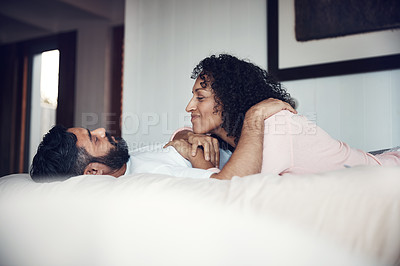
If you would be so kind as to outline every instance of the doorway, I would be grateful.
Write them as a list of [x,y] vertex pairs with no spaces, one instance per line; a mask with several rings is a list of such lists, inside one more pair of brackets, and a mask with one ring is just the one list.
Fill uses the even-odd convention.
[[[47,116],[48,123],[52,124],[57,123],[69,127],[73,125],[75,105],[74,101],[75,93],[75,68],[76,46],[76,31],[73,31],[22,42],[0,46],[0,58],[2,62],[0,72],[1,116],[2,126],[0,130],[1,155],[0,166],[0,176],[13,173],[29,172],[32,154],[36,152],[37,144],[32,143],[31,135],[36,136],[36,140],[42,138],[41,134],[40,123],[35,123],[45,111],[40,107],[40,86],[42,79],[37,72],[41,73],[41,67],[49,55],[58,53],[58,79],[53,77],[53,83],[58,83],[57,99],[56,106]],[[49,103],[54,100],[43,99]]]

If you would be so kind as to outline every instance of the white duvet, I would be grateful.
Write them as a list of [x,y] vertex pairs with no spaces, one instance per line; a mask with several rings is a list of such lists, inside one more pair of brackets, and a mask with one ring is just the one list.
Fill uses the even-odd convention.
[[256,175],[225,181],[210,179],[194,179],[152,174],[140,174],[125,176],[117,179],[110,176],[77,176],[66,181],[41,184],[34,183],[27,174],[17,174],[0,178],[0,265],[4,266],[123,265],[297,265],[350,265],[400,265],[400,168],[366,167],[357,167],[328,173],[300,176]]

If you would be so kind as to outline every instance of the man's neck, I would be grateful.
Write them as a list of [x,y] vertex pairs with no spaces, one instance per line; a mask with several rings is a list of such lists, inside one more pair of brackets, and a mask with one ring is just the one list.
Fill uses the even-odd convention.
[[117,178],[125,174],[125,173],[127,169],[126,162],[120,169],[116,170],[115,171],[110,173],[110,175],[115,177]]

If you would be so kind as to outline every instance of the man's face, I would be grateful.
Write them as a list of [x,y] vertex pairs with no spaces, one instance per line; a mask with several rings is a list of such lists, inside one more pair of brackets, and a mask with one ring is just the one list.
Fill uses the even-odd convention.
[[93,158],[93,162],[99,162],[105,164],[113,169],[117,169],[123,166],[127,162],[129,158],[129,154],[127,145],[125,141],[121,138],[117,139],[106,132],[104,128],[99,128],[90,132],[88,129],[80,128],[70,128],[66,131],[73,133],[77,137],[77,141],[76,145],[85,149]]
[[83,147],[91,156],[96,157],[105,156],[116,146],[111,143],[115,143],[115,138],[108,135],[104,128],[99,128],[90,132],[88,129],[80,128],[70,128],[66,131],[73,133],[77,137],[77,141],[76,145],[79,147]]

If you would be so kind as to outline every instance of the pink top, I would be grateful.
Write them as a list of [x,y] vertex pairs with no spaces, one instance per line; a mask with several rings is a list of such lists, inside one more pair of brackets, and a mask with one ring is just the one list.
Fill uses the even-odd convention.
[[374,156],[358,149],[354,149],[345,143],[334,139],[323,130],[303,116],[297,115],[285,110],[272,116],[265,121],[264,143],[263,154],[262,173],[287,174],[285,173],[299,174],[314,173],[327,171],[360,165],[400,165],[400,152],[392,152]]

